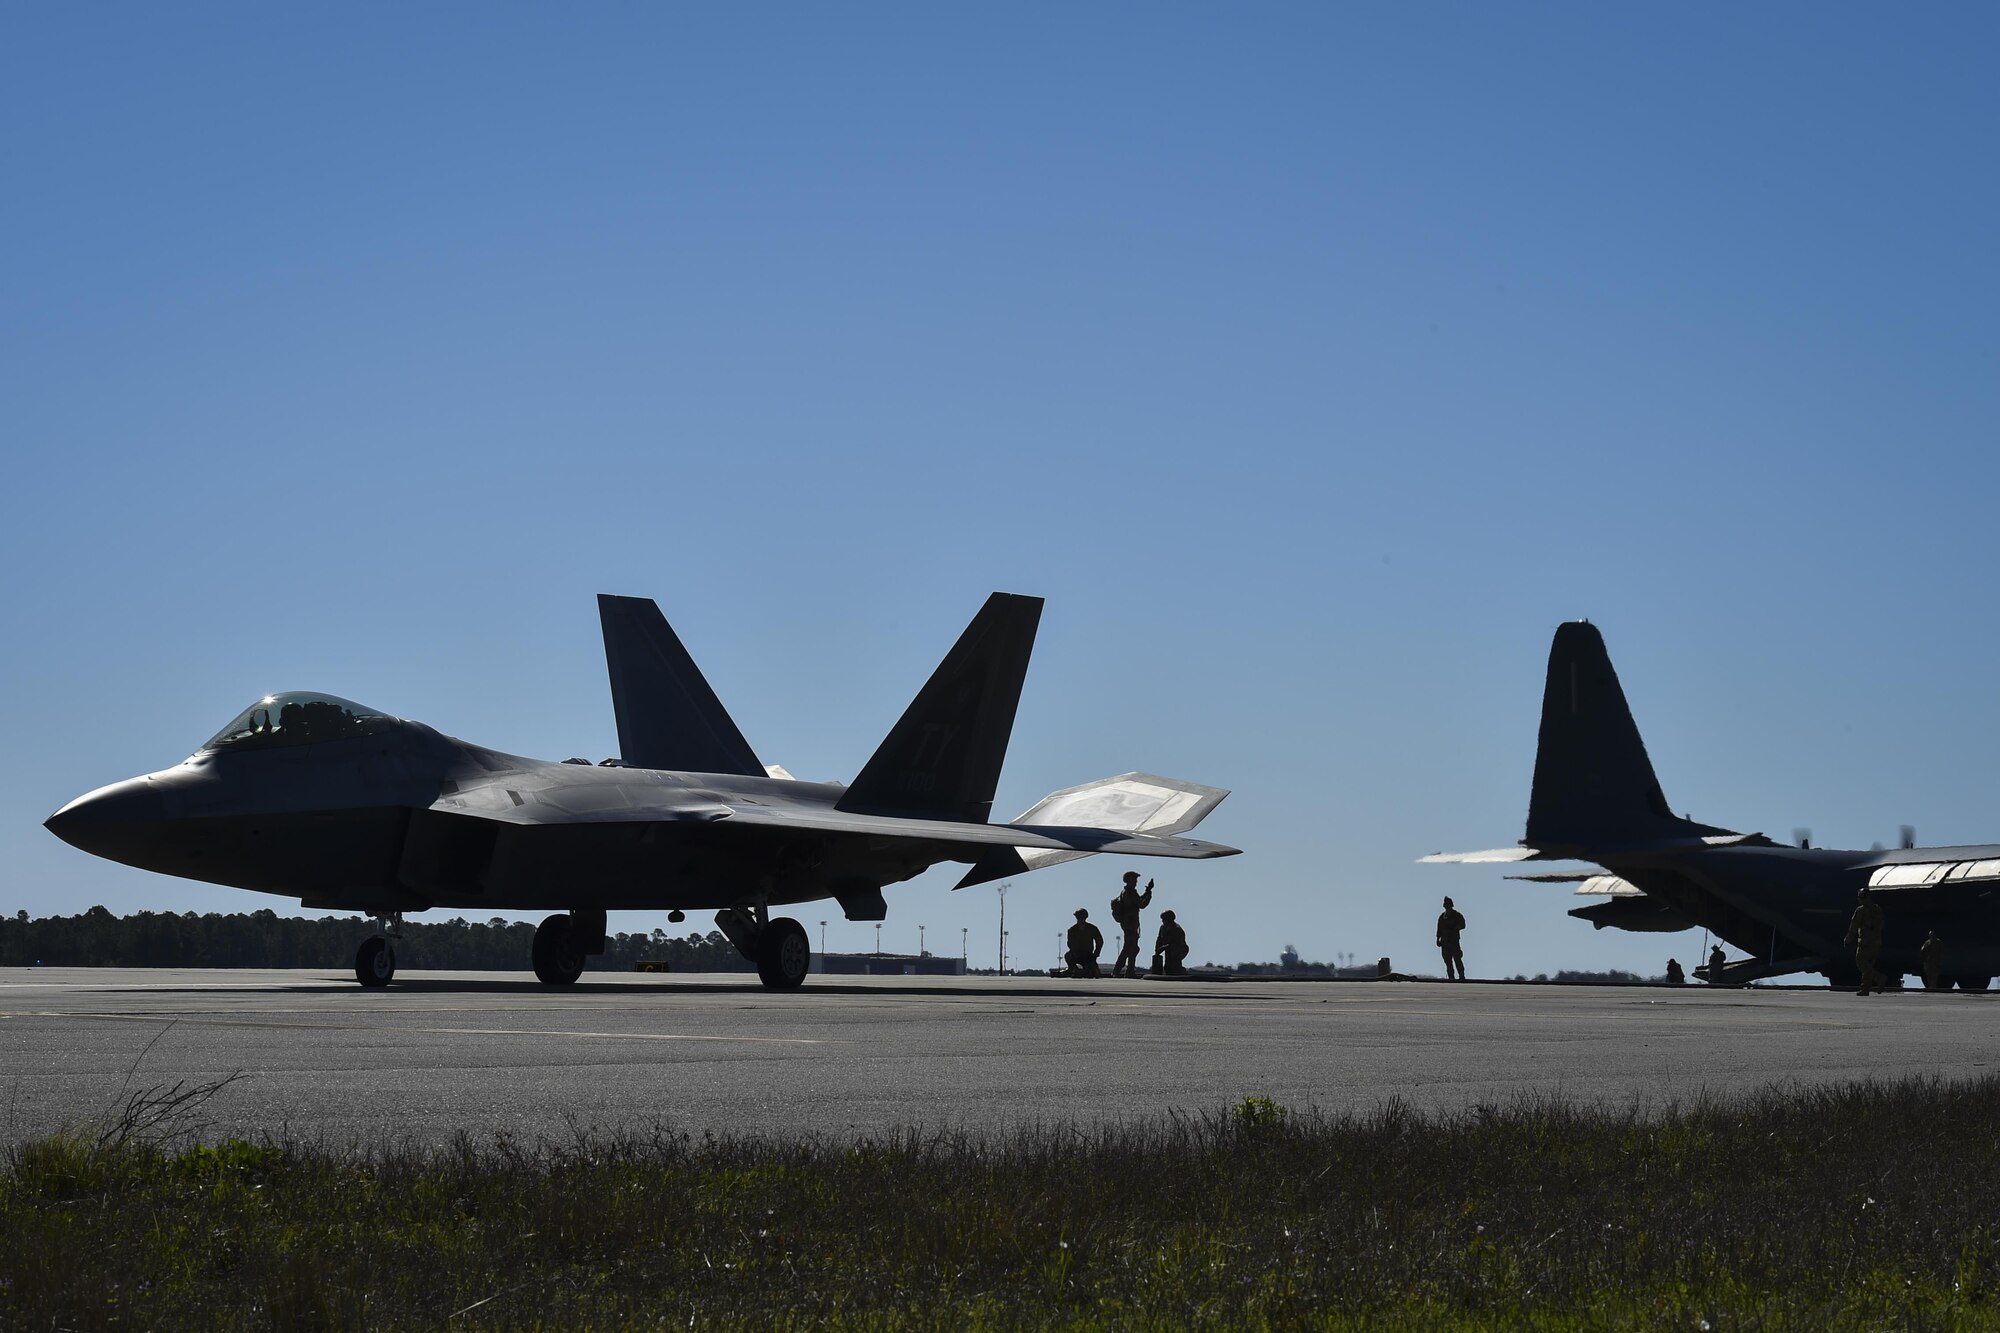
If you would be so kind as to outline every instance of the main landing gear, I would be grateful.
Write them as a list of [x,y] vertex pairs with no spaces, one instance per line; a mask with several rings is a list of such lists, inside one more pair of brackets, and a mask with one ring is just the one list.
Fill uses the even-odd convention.
[[373,989],[386,987],[394,976],[396,965],[393,940],[401,937],[401,912],[393,912],[386,915],[387,924],[383,933],[364,940],[357,950],[354,967],[357,980],[362,987]]
[[775,990],[795,989],[803,985],[811,964],[811,945],[805,927],[793,918],[769,919],[766,907],[759,905],[753,908],[726,908],[716,914],[717,925],[745,958],[755,963],[764,987]]
[[549,916],[537,927],[531,950],[532,967],[538,979],[549,986],[568,986],[576,983],[584,969],[586,957],[605,952],[606,914],[602,911],[579,910]]

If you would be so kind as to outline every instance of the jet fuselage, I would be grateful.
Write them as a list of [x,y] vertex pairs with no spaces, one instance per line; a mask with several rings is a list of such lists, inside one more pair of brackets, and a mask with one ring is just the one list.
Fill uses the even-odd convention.
[[204,750],[171,768],[112,784],[72,801],[47,822],[51,830],[84,851],[159,873],[300,899],[307,906],[383,914],[432,908],[533,910],[557,903],[578,908],[672,910],[721,909],[757,896],[772,904],[803,902],[908,879],[948,856],[950,848],[915,838],[723,827],[732,810],[830,812],[845,787],[831,784],[546,761],[506,754],[442,735],[422,723],[392,719],[371,735],[259,751]]

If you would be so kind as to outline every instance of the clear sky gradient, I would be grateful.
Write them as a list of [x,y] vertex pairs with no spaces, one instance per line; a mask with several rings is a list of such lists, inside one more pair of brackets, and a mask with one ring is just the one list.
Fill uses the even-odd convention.
[[[84,789],[175,762],[261,692],[324,689],[520,754],[600,757],[616,750],[593,593],[656,597],[761,755],[811,779],[850,779],[988,591],[1049,598],[998,801],[1009,815],[1056,787],[1139,767],[1235,789],[1200,833],[1246,849],[1223,863],[1149,862],[1202,960],[1354,954],[1426,968],[1439,896],[1459,899],[1474,973],[1693,962],[1701,939],[1591,932],[1562,888],[1506,883],[1495,868],[1416,866],[1421,853],[1509,844],[1521,835],[1549,633],[1576,616],[1602,625],[1671,802],[1706,822],[1833,843],[2000,840],[1995,575],[2000,21],[1992,7],[1397,5],[13,7],[0,17],[0,596],[6,763],[0,770],[0,910],[244,909],[285,902],[131,871],[68,849],[39,822]],[[994,948],[994,890],[952,892],[949,866],[891,891],[883,945]],[[1016,960],[1042,961],[1076,904],[1102,911],[1127,864],[1096,858],[1016,880],[1007,906]],[[873,930],[811,907],[834,948],[872,946]]]

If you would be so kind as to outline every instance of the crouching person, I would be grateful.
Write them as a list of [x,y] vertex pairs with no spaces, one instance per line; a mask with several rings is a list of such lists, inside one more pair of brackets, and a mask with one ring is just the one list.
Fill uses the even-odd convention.
[[1153,969],[1156,974],[1162,973],[1169,976],[1187,976],[1185,961],[1189,951],[1185,931],[1179,924],[1173,910],[1161,912],[1155,947]]

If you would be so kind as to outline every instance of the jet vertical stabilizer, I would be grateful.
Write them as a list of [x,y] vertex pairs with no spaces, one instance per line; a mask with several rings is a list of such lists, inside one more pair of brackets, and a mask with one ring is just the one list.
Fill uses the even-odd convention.
[[653,600],[600,594],[598,599],[622,760],[633,767],[766,777],[767,773]]
[[1730,831],[1674,816],[1666,801],[1598,629],[1586,621],[1562,624],[1555,633],[1550,653],[1524,847],[1540,849],[1583,848],[1675,842],[1714,835],[1731,836]]
[[1041,598],[993,593],[835,807],[847,812],[984,823],[988,820],[1042,608]]

